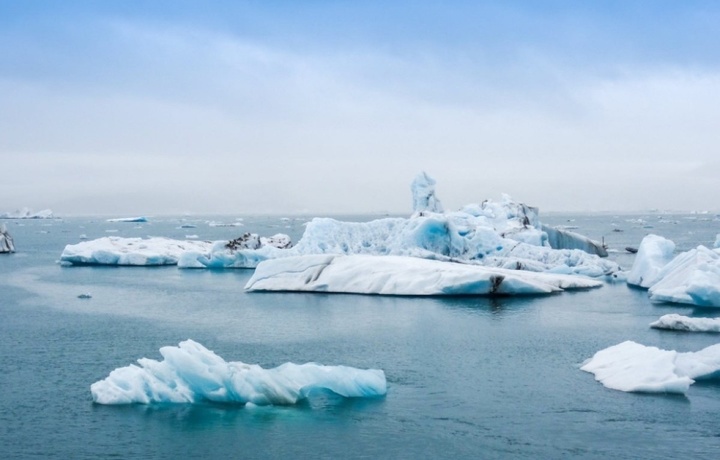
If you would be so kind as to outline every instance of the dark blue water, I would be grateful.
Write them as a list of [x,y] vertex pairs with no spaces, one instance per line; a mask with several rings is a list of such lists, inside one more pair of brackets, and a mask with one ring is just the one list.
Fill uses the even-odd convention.
[[[667,313],[718,317],[720,311],[650,303],[645,292],[614,283],[592,291],[528,298],[399,298],[351,295],[243,293],[250,271],[180,270],[174,267],[152,268],[61,267],[55,263],[65,244],[77,242],[80,233],[92,238],[109,235],[182,237],[193,233],[204,239],[230,239],[245,231],[289,233],[296,240],[302,232],[304,219],[267,218],[245,218],[244,227],[210,227],[200,218],[196,228],[178,229],[181,219],[155,219],[149,224],[107,223],[102,220],[6,221],[19,251],[0,260],[0,458],[594,458],[717,458],[720,441],[720,384],[694,384],[686,396],[628,394],[606,389],[577,366],[599,350],[629,339],[667,349],[694,351],[719,342],[719,336],[651,330],[647,324]],[[270,367],[290,361],[382,368],[390,384],[385,399],[349,400],[324,394],[294,407],[247,408],[228,405],[99,406],[91,402],[89,385],[141,357],[160,359],[158,348],[191,338],[230,361],[242,361]],[[627,222],[642,216],[585,216],[548,215],[542,221],[579,227],[577,231],[607,242],[619,262],[628,268],[633,260],[623,247],[637,246],[645,233],[653,232],[675,240],[682,251],[698,244],[712,245],[720,223],[705,216],[643,216],[645,223]],[[92,299],[77,299],[77,295],[90,291]]]

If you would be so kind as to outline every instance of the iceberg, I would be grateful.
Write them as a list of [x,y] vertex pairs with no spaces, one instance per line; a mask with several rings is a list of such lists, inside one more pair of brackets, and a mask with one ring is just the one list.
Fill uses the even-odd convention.
[[720,332],[720,318],[695,318],[674,314],[662,315],[657,321],[650,323],[651,328],[672,330],[694,332]]
[[674,243],[661,237],[649,235],[643,239],[627,280],[628,284],[647,288],[651,300],[659,302],[671,302],[710,307],[720,307],[720,249],[711,250],[702,245],[673,257]]
[[[185,268],[217,268],[230,267],[239,259],[239,254],[248,253],[247,259],[243,259],[243,266],[255,266],[261,260],[264,247],[270,247],[265,251],[291,246],[291,241],[287,235],[278,234],[268,238],[259,237],[255,234],[247,233],[236,240],[215,242],[191,240],[177,240],[160,237],[142,238],[105,237],[76,244],[66,245],[60,257],[60,262],[65,265],[112,265],[137,266],[179,265]],[[254,262],[248,260],[252,257]]]
[[275,368],[265,369],[255,364],[246,364],[242,362],[227,362],[197,342],[186,340],[175,346],[164,347],[159,350],[164,359],[160,361],[144,358],[138,359],[138,364],[115,369],[103,380],[93,383],[90,388],[93,401],[99,404],[112,404],[191,403],[213,402],[264,405],[290,405],[308,397],[312,392],[328,390],[343,397],[352,398],[384,396],[388,390],[384,371],[376,369],[365,370],[344,366],[328,366],[312,363],[301,364],[287,363]]
[[65,246],[60,258],[60,262],[65,265],[108,265],[143,266],[176,265],[181,255],[187,251],[207,251],[212,246],[212,242],[200,241],[182,241],[159,237],[144,238],[125,238],[111,236]]
[[115,218],[108,219],[105,221],[110,222],[115,222],[136,223],[141,223],[148,222],[147,218],[143,216],[139,216],[137,217]]
[[[265,239],[255,236],[237,244],[224,242],[208,243],[208,247],[190,248],[174,257],[179,268],[254,268],[263,261],[279,258],[321,254],[350,255],[400,256],[480,265],[496,268],[598,277],[607,276],[618,277],[621,271],[618,265],[599,256],[602,246],[580,235],[561,230],[553,231],[540,223],[537,209],[514,201],[505,194],[500,201],[486,200],[479,204],[470,204],[455,212],[445,212],[435,194],[435,180],[423,172],[414,179],[412,186],[415,213],[409,218],[387,218],[364,222],[343,222],[328,218],[314,218],[307,224],[303,236],[293,248],[286,235],[277,235]],[[64,253],[60,260],[71,263],[75,260]],[[69,245],[65,252],[77,251]],[[112,258],[106,263],[115,263]]]
[[7,219],[50,219],[54,218],[53,213],[50,209],[47,209],[36,212],[32,212],[29,208],[23,208],[12,212],[8,212],[0,214],[0,218]]
[[608,388],[628,392],[673,393],[684,394],[697,379],[714,379],[720,377],[720,343],[696,352],[682,353],[645,346],[632,341],[626,341],[600,351],[582,365],[581,370],[594,374],[596,379]]
[[548,294],[570,289],[585,289],[602,286],[602,282],[583,277],[529,272],[399,256],[345,255],[310,255],[267,260],[260,263],[244,288],[249,291],[294,291],[397,295],[441,296],[446,295],[493,295]]
[[648,288],[657,282],[661,270],[672,260],[675,249],[675,243],[657,235],[651,234],[644,237],[639,247],[632,267],[627,277],[627,283],[631,285]]
[[15,252],[15,249],[12,237],[9,233],[5,224],[0,224],[0,253],[11,253]]

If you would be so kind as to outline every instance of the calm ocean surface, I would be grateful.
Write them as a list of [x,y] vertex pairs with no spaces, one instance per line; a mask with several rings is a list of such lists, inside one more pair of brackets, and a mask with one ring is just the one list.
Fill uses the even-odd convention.
[[[666,349],[696,351],[720,341],[720,336],[651,330],[647,325],[665,313],[679,313],[690,316],[720,316],[720,310],[650,304],[646,292],[618,283],[594,290],[543,297],[497,298],[420,298],[314,294],[243,293],[250,270],[207,271],[163,268],[61,267],[55,263],[66,244],[79,242],[79,236],[164,236],[174,238],[231,239],[246,231],[269,235],[282,231],[298,241],[307,218],[245,218],[242,227],[210,227],[206,221],[235,222],[235,217],[156,218],[145,224],[111,223],[98,219],[4,221],[15,240],[17,254],[0,256],[0,458],[87,458],[615,458],[718,458],[720,447],[720,383],[694,384],[686,396],[630,394],[607,389],[577,367],[595,352],[628,339]],[[158,349],[191,337],[227,360],[272,367],[290,361],[384,369],[388,380],[388,396],[373,400],[349,400],[323,395],[298,406],[252,408],[230,405],[101,406],[92,403],[89,385],[141,357],[160,359]],[[623,248],[638,246],[644,234],[655,233],[674,240],[680,250],[713,243],[720,226],[714,215],[549,215],[540,215],[544,223],[569,226],[620,251],[610,256],[627,269],[634,259]],[[77,295],[90,292],[92,299],[79,299]],[[197,228],[179,228],[181,224],[195,224]]]

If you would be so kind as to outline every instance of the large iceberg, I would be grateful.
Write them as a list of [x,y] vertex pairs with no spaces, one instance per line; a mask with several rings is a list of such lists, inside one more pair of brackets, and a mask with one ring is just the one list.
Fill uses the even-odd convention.
[[[456,212],[443,212],[434,190],[435,181],[423,172],[413,182],[414,215],[409,218],[387,218],[364,222],[343,222],[327,218],[316,218],[309,222],[300,241],[292,248],[276,235],[261,242],[260,246],[246,245],[234,246],[219,242],[200,248],[191,248],[176,256],[180,268],[254,268],[263,260],[316,254],[371,255],[394,255],[474,264],[498,268],[564,274],[576,274],[593,277],[616,275],[620,270],[616,263],[597,257],[603,247],[580,235],[543,227],[538,218],[538,209],[514,201],[506,195],[499,201],[486,200],[479,204],[468,205]],[[60,260],[75,264],[64,254]],[[65,252],[76,251],[70,245]]]
[[378,397],[386,394],[387,386],[384,371],[376,369],[365,370],[344,366],[325,366],[313,363],[299,364],[287,363],[273,369],[264,369],[258,365],[239,362],[228,362],[196,342],[187,339],[176,346],[163,347],[159,350],[164,359],[160,361],[144,358],[138,360],[138,364],[116,369],[106,378],[91,385],[91,393],[94,402],[101,404],[199,403],[204,402],[214,402],[263,405],[290,405],[306,398],[315,390],[328,390],[344,397]]
[[15,249],[12,237],[7,230],[5,224],[0,224],[0,253],[10,253],[15,252]]
[[245,287],[247,291],[303,291],[393,295],[499,295],[522,294],[547,294],[568,289],[593,288],[603,284],[599,281],[583,277],[527,272],[399,256],[345,255],[308,255],[267,260],[259,264],[254,274]]
[[684,316],[677,314],[669,314],[661,316],[658,320],[651,323],[650,327],[658,329],[663,329],[693,332],[720,332],[720,318],[696,318]]
[[720,249],[711,250],[702,245],[673,257],[674,244],[670,241],[655,235],[648,235],[643,239],[627,281],[631,284],[649,288],[649,295],[652,300],[660,302],[673,302],[712,307],[720,307]]
[[645,346],[632,341],[627,341],[598,352],[580,368],[594,374],[596,379],[607,388],[629,392],[672,393],[686,393],[690,386],[695,380],[720,378],[720,343],[696,352],[681,353],[671,350],[666,350]]
[[205,241],[182,241],[159,237],[143,238],[105,237],[93,240],[81,242],[77,244],[67,245],[60,256],[60,263],[67,265],[109,265],[142,266],[175,265],[182,254],[187,251],[208,251],[213,243]]
[[50,219],[54,218],[53,213],[50,209],[40,210],[42,211],[34,212],[28,208],[23,208],[12,212],[7,212],[0,214],[0,218],[7,219]]

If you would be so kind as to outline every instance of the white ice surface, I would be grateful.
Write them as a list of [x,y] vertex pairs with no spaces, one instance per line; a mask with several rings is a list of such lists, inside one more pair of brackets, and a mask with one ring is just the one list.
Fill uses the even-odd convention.
[[662,316],[656,321],[651,323],[650,327],[658,329],[665,329],[681,331],[698,332],[720,332],[720,318],[697,318],[684,316],[677,314],[668,314]]
[[608,388],[628,392],[673,393],[685,393],[696,380],[720,377],[720,344],[714,345],[697,352],[680,353],[646,346],[631,341],[627,341],[598,352],[580,368],[594,374],[596,379]]
[[204,252],[209,251],[213,243],[205,241],[182,241],[158,237],[154,237],[146,239],[138,238],[106,237],[66,246],[61,254],[60,261],[65,264],[116,265],[141,266],[172,265],[177,264],[179,257],[186,251],[193,251]]
[[324,255],[310,255],[267,260],[259,264],[254,274],[245,287],[248,291],[298,291],[398,295],[467,295],[510,294],[547,294],[567,289],[590,288],[602,285],[600,281],[583,277],[537,273],[525,271],[490,268],[482,266],[398,256],[383,256],[361,255],[344,256],[328,254]]
[[698,247],[678,255],[659,272],[658,276],[659,280],[649,288],[649,295],[651,300],[662,302],[676,302],[711,307],[720,307],[720,250],[711,250],[703,246]]
[[325,366],[313,363],[301,364],[287,363],[273,369],[264,369],[258,365],[239,362],[228,362],[196,342],[187,339],[176,346],[163,347],[159,350],[164,359],[160,361],[144,358],[138,360],[138,364],[116,369],[106,378],[91,385],[91,393],[94,402],[102,404],[198,403],[203,402],[215,402],[263,405],[283,405],[294,404],[305,398],[314,390],[328,390],[344,397],[375,397],[385,395],[387,390],[385,374],[382,370],[372,369],[365,370],[343,366]]
[[675,247],[675,243],[658,235],[650,234],[643,239],[639,247],[632,267],[627,277],[627,284],[648,288],[658,281],[661,270],[672,260]]

